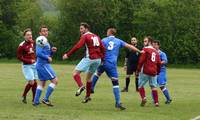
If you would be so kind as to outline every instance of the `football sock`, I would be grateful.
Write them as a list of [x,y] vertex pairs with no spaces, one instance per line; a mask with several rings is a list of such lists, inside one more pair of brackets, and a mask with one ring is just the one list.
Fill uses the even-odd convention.
[[56,85],[54,83],[50,83],[48,86],[44,99],[45,101],[49,100],[49,96],[51,95],[54,90]]
[[145,91],[144,87],[142,87],[138,89],[139,91],[140,97],[141,95],[142,100],[145,99],[146,99]]
[[158,103],[158,94],[157,90],[152,90],[152,94],[154,102],[154,103]]
[[27,94],[32,86],[33,85],[30,85],[29,83],[27,84],[26,85],[22,96],[26,97],[27,95]]
[[171,99],[167,88],[165,86],[162,90],[162,91],[165,96],[167,101],[169,101]]
[[36,80],[34,80],[34,84],[32,86],[32,90],[33,100],[34,100],[37,87],[37,83]]
[[135,83],[136,91],[138,91],[138,78],[135,78]]
[[83,85],[82,81],[81,80],[80,74],[78,73],[73,76],[73,77],[79,87],[82,87]]
[[115,98],[116,104],[120,104],[120,94],[119,87],[118,80],[114,80],[116,81],[112,81],[113,87],[113,91]]
[[39,103],[39,100],[42,93],[42,88],[43,90],[42,86],[38,85],[37,89],[36,90],[36,94],[34,99],[34,103]]
[[97,81],[98,81],[99,77],[95,74],[92,79],[92,83],[91,90],[95,91],[94,90],[95,86]]
[[128,90],[129,85],[130,81],[130,78],[127,77],[126,80],[126,89]]
[[89,97],[90,95],[91,87],[92,81],[87,81],[86,86],[86,97]]

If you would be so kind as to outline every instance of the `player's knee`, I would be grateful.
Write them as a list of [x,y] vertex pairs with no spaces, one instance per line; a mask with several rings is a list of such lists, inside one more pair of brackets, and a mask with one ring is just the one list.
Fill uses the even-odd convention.
[[57,77],[53,79],[52,82],[53,84],[57,85],[58,83],[58,78]]
[[118,79],[114,78],[111,78],[113,86],[118,86],[119,84]]
[[73,78],[74,77],[78,75],[80,75],[80,72],[75,71],[73,74]]
[[158,89],[154,86],[151,86],[151,90],[156,90]]
[[32,80],[31,80],[27,82],[31,85],[34,85],[34,81]]

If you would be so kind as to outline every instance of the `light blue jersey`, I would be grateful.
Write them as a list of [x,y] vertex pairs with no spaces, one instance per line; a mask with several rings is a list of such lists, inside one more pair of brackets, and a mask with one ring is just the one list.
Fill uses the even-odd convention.
[[116,65],[117,63],[117,61],[119,53],[120,48],[125,46],[126,42],[123,41],[119,39],[114,37],[115,36],[109,36],[105,38],[102,40],[102,41],[106,49],[105,57],[104,61],[105,63],[108,62]]
[[36,45],[36,52],[37,62],[36,67],[38,74],[39,79],[42,80],[51,80],[55,78],[56,76],[56,75],[52,67],[51,67],[49,62],[48,61],[48,57],[51,57],[53,54],[52,50],[51,52],[51,47],[49,43],[48,43],[43,47],[42,47],[38,45]]
[[161,61],[165,61],[164,64],[162,64],[159,75],[158,74],[157,81],[159,86],[163,86],[166,85],[167,81],[166,72],[166,66],[168,61],[167,58],[166,54],[160,50],[158,51],[160,56]]
[[51,51],[51,47],[49,43],[48,43],[43,47],[42,47],[38,45],[36,45],[36,50],[37,64],[45,64],[50,63],[48,61],[48,57],[53,55],[53,52]]
[[159,50],[159,53],[161,61],[165,61],[165,62],[161,67],[160,73],[161,72],[166,72],[166,66],[168,62],[167,56],[166,55],[163,51]]

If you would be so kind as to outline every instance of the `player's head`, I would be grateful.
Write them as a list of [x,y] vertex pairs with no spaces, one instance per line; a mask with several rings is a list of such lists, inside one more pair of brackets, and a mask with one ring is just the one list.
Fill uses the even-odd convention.
[[117,32],[118,31],[114,28],[108,28],[107,32],[107,36],[115,36]]
[[156,40],[154,40],[152,44],[155,49],[158,50],[159,50],[160,46],[160,41]]
[[90,29],[90,28],[89,24],[88,24],[84,22],[83,21],[80,25],[80,33],[81,35],[89,31]]
[[44,25],[42,25],[39,30],[39,34],[42,36],[45,36],[47,39],[48,35],[48,27]]
[[32,40],[32,32],[30,28],[26,28],[28,29],[25,29],[23,33],[24,39],[28,42]]
[[131,44],[133,45],[137,45],[137,38],[136,37],[132,37],[131,40]]
[[144,46],[147,46],[152,45],[153,40],[152,37],[148,36],[144,38]]

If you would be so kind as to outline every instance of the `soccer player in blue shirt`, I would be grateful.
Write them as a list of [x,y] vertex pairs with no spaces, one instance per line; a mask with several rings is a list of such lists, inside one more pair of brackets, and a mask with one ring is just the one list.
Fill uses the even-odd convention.
[[120,99],[119,85],[118,80],[117,62],[118,54],[119,56],[119,51],[121,47],[125,47],[133,50],[136,51],[140,52],[140,50],[133,46],[115,37],[116,31],[116,29],[114,28],[109,28],[107,31],[107,37],[102,40],[103,43],[106,49],[105,57],[102,65],[100,66],[99,67],[96,74],[93,76],[92,83],[91,93],[94,93],[94,88],[97,81],[101,74],[105,71],[108,77],[111,79],[113,87],[113,91],[115,98],[115,107],[121,110],[125,110],[126,108],[122,106]]
[[168,89],[167,89],[166,85],[167,81],[166,72],[166,66],[168,62],[166,54],[162,51],[160,49],[160,41],[156,40],[154,41],[153,42],[153,47],[157,50],[158,50],[160,56],[161,62],[161,67],[160,72],[157,78],[157,82],[164,95],[166,99],[165,105],[166,104],[170,104],[172,100],[171,100]]
[[[45,86],[47,80],[50,80],[51,82],[48,86],[46,93],[42,101],[42,103],[52,107],[53,106],[49,100],[49,96],[51,95],[54,90],[56,85],[57,85],[58,80],[55,73],[53,69],[50,65],[50,64],[52,61],[52,56],[55,51],[56,53],[57,48],[55,47],[51,47],[49,43],[47,42],[48,43],[42,46],[41,46],[37,44],[36,47],[36,52],[37,62],[36,67],[38,74],[38,78],[39,76],[40,83],[37,88],[35,97],[33,105],[36,106],[40,104],[39,100],[42,93],[42,91]],[[45,26],[41,26],[40,31],[40,35],[46,37],[47,39],[48,35],[48,28]]]

